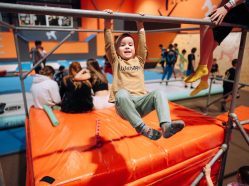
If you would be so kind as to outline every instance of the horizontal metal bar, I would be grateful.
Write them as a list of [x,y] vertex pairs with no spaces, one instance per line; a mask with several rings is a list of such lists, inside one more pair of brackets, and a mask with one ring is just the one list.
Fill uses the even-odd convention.
[[[214,100],[205,106],[207,107],[207,108],[211,106],[213,104],[223,99],[227,96],[231,94],[233,92],[231,91],[229,92],[224,95],[223,95],[220,97]],[[238,88],[239,91],[240,89],[245,87],[245,85],[240,85]]]
[[[233,80],[231,80],[219,78],[214,78],[215,80],[224,81],[232,83],[236,82]],[[240,82],[237,84],[245,86],[249,86],[249,84],[244,83],[240,83]]]
[[[0,3],[0,10],[2,11],[9,12],[24,13],[28,13],[44,15],[59,15],[63,16],[86,17],[95,18],[110,19],[114,19],[127,20],[134,21],[155,22],[159,22],[170,23],[177,24],[175,23],[192,24],[207,25],[211,25],[215,26],[216,25],[209,20],[189,18],[171,17],[166,16],[144,15],[128,13],[121,13],[113,12],[112,14],[102,11],[87,10],[73,9],[66,8],[38,6],[26,5],[18,4],[18,7],[16,4],[6,3]],[[222,26],[231,26],[236,27],[247,28],[246,26],[226,23],[222,23]]]
[[[68,32],[72,31],[79,32],[91,32],[100,33],[105,31],[103,30],[85,29],[70,29],[62,28],[44,27],[16,27],[17,30],[21,30],[38,31],[57,31]],[[178,28],[160,29],[150,30],[146,30],[147,34],[148,32],[150,33],[167,32],[174,32],[183,31],[198,30],[201,28],[199,27],[191,27],[187,28]],[[131,31],[117,30],[113,30],[114,33],[137,33],[137,31]]]
[[249,120],[243,120],[245,121],[241,121],[240,124],[241,125],[249,124]]

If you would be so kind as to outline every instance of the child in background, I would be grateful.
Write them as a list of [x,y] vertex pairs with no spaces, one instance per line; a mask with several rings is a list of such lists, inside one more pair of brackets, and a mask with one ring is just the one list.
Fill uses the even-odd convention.
[[[135,51],[134,38],[129,34],[121,34],[114,43],[111,28],[111,19],[105,19],[105,28],[104,32],[105,42],[105,48],[107,57],[112,66],[113,72],[113,81],[111,89],[109,102],[114,102],[118,114],[123,118],[129,121],[131,125],[135,128],[137,132],[152,140],[157,140],[163,135],[166,139],[183,129],[184,125],[184,121],[178,121],[172,122],[170,116],[169,108],[166,97],[158,90],[148,93],[146,92],[144,82],[144,68],[147,52],[145,37],[145,31],[142,22],[137,22],[138,36],[138,46],[137,51]],[[141,118],[150,112],[156,108],[162,132],[151,128],[146,125]],[[112,14],[112,10],[105,10],[107,13]]]
[[173,72],[174,72],[174,67],[176,60],[176,54],[174,50],[173,51],[173,46],[171,43],[168,48],[168,51],[166,57],[166,68],[165,66],[164,71],[162,77],[161,84],[166,76],[167,76],[166,86],[167,84],[168,86],[168,81],[171,77]]
[[[221,112],[225,112],[227,111],[226,104],[230,102],[232,99],[232,93],[231,93],[233,89],[233,84],[234,84],[233,82],[223,81],[223,96],[224,96],[222,101],[221,102]],[[233,59],[232,62],[232,67],[228,69],[225,73],[225,77],[224,78],[225,80],[229,80],[234,81],[235,77],[236,68],[238,61],[237,59]],[[237,98],[239,98],[239,94],[238,93]]]
[[186,51],[184,48],[181,53],[179,53],[180,58],[179,63],[179,68],[181,75],[180,74],[182,80],[184,78],[184,74],[185,70],[184,67],[185,65],[183,64],[187,62],[187,59],[185,57]]
[[[193,73],[194,73],[195,61],[195,53],[197,49],[196,48],[192,48],[191,51],[191,52],[188,56],[188,63],[187,67],[186,76],[188,76]],[[191,85],[190,89],[191,87],[191,89],[195,87],[192,86],[192,82]],[[185,84],[185,88],[186,88],[188,87],[186,83]]]

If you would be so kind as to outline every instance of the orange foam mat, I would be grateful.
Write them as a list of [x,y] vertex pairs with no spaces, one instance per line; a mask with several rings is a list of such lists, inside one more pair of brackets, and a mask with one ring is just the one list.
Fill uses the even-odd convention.
[[[186,127],[180,132],[168,139],[162,138],[157,141],[150,140],[136,133],[129,123],[118,116],[114,108],[112,108],[79,114],[68,114],[58,111],[54,111],[59,123],[58,127],[54,127],[43,110],[32,108],[30,110],[30,118],[26,121],[27,143],[27,185],[41,185],[46,183],[39,180],[48,175],[54,179],[53,185],[107,185],[105,186],[115,185],[189,185],[197,176],[205,165],[217,152],[220,146],[223,142],[224,132],[221,122],[217,120],[176,104],[170,102],[170,106],[172,119],[181,119],[185,121]],[[144,118],[145,123],[154,128],[158,128],[159,126],[155,110]],[[218,171],[219,165],[216,169],[212,169],[212,173],[214,178]],[[201,183],[205,186],[205,180]]]
[[[248,106],[240,105],[242,106],[237,106],[239,107],[235,108],[235,111],[234,111],[238,118],[240,122],[244,120],[249,120],[249,114],[248,116],[249,111],[249,107]],[[224,122],[227,122],[228,120],[228,112],[224,113],[216,117],[218,119]],[[243,125],[243,127],[248,134],[249,132],[249,124],[245,124],[247,125]]]

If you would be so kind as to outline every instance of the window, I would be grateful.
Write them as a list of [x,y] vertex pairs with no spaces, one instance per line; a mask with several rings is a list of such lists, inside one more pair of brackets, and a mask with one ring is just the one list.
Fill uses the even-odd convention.
[[[20,13],[19,15],[18,13],[19,26],[28,26],[55,27],[72,28],[73,26],[73,18],[69,16],[65,16],[47,15],[42,15],[28,14]],[[23,3],[22,1],[22,4],[35,5],[44,6],[59,7],[68,8],[72,8],[68,5],[64,6],[66,5],[49,4],[45,4],[31,3],[33,4],[27,3]]]

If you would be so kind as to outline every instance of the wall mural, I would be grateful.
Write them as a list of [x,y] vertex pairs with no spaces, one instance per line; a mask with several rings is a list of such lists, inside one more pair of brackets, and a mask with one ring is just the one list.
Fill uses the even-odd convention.
[[207,12],[205,14],[206,17],[213,11],[216,6],[213,4],[211,0],[205,0],[205,1],[201,9],[203,10],[207,8]]

